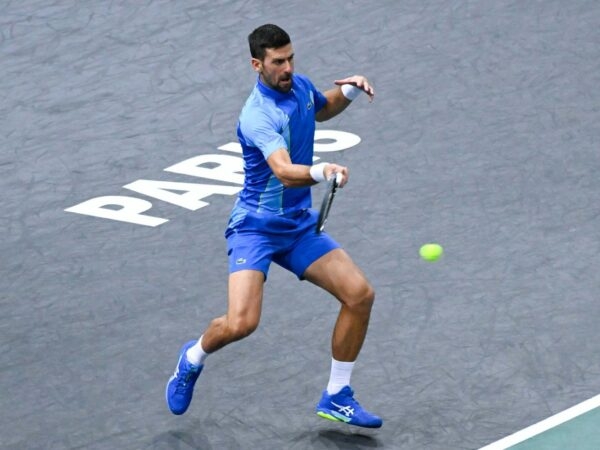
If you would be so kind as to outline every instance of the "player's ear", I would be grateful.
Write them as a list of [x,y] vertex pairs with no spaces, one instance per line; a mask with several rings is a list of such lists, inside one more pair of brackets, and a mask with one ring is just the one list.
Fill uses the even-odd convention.
[[262,63],[259,59],[255,58],[252,58],[251,60],[251,64],[253,68],[253,70],[257,72],[261,72],[262,68]]

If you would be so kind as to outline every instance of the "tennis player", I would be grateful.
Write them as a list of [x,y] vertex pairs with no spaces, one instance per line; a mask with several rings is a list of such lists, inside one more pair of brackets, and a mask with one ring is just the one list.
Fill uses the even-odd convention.
[[239,116],[237,134],[243,150],[245,183],[233,208],[225,233],[229,258],[228,306],[226,314],[211,321],[199,339],[188,342],[181,348],[175,372],[167,384],[166,395],[169,408],[175,414],[183,414],[190,405],[196,380],[204,367],[206,357],[228,344],[248,336],[257,328],[261,314],[264,284],[272,261],[295,274],[301,280],[305,279],[326,290],[340,302],[341,308],[333,331],[331,368],[329,381],[316,408],[317,415],[325,418],[363,427],[376,428],[382,426],[382,419],[362,408],[355,399],[350,383],[352,371],[366,335],[374,298],[374,290],[363,273],[336,241],[326,233],[316,233],[317,212],[311,208],[311,186],[326,179],[333,173],[341,174],[340,188],[347,184],[349,173],[347,167],[330,163],[312,165],[315,121],[325,121],[339,114],[362,92],[373,100],[374,91],[366,77],[357,75],[335,81],[336,87],[321,93],[306,76],[294,73],[294,52],[289,35],[277,25],[267,24],[256,28],[248,37],[252,67],[258,74],[257,82]]

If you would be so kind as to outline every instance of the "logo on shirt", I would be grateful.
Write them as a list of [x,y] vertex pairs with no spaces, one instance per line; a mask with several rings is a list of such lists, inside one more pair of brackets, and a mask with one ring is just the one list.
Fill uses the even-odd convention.
[[309,110],[313,107],[314,103],[314,95],[312,91],[309,94],[310,99],[308,103],[307,104],[307,110]]

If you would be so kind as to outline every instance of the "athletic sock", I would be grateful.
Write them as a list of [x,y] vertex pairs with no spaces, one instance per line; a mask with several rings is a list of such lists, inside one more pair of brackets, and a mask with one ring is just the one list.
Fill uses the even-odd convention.
[[350,380],[352,372],[354,366],[354,362],[344,362],[338,361],[332,358],[330,377],[329,382],[327,386],[327,391],[329,395],[334,395],[341,391],[342,388],[350,385]]
[[203,349],[201,344],[202,340],[202,335],[196,344],[188,349],[186,353],[186,358],[190,363],[194,365],[199,366],[203,364],[208,355]]

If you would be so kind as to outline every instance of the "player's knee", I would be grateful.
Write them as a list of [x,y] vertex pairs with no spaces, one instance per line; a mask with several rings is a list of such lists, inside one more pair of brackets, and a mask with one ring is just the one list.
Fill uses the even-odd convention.
[[368,284],[365,286],[363,294],[362,299],[363,306],[369,309],[370,310],[371,309],[375,299],[375,292],[373,288],[370,284],[366,283]]
[[228,320],[228,328],[231,336],[234,340],[238,340],[246,337],[253,333],[257,329],[258,325],[258,320],[254,320],[246,318],[236,318],[238,319]]
[[372,286],[368,283],[364,283],[355,287],[352,292],[349,296],[349,300],[345,302],[348,307],[357,311],[370,312],[375,298],[375,292]]

